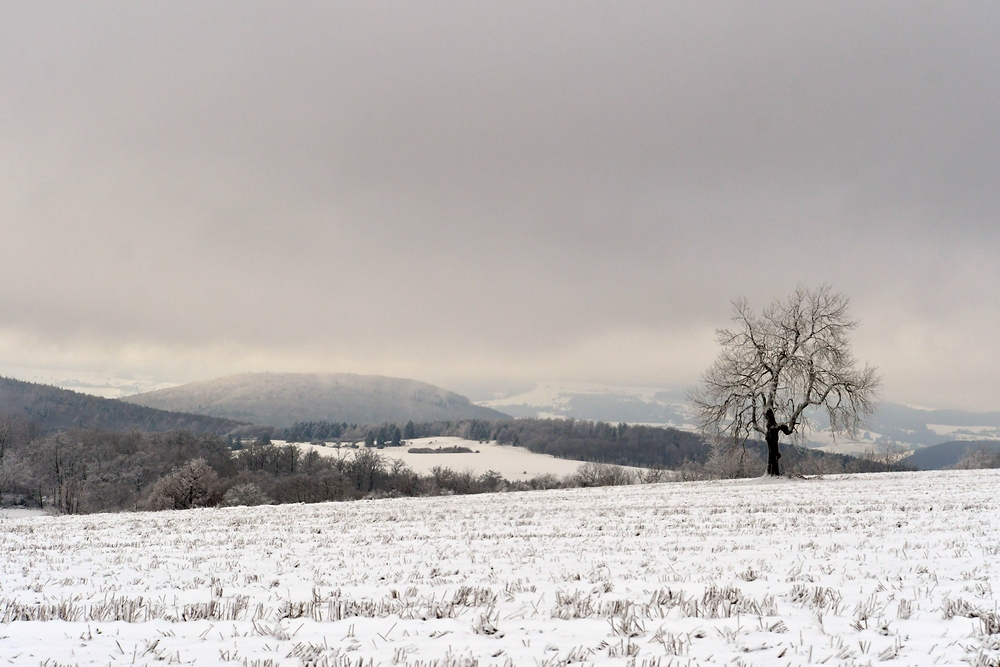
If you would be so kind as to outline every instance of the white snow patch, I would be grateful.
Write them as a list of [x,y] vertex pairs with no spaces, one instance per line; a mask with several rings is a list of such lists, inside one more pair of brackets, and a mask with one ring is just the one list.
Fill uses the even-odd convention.
[[[419,474],[427,476],[435,466],[446,467],[459,472],[469,470],[478,476],[491,470],[499,473],[509,481],[523,481],[545,474],[550,474],[561,477],[575,473],[584,462],[558,458],[549,455],[534,453],[525,448],[466,440],[458,437],[432,437],[411,440],[401,447],[386,447],[378,452],[386,457],[401,460]],[[410,448],[435,448],[462,447],[472,450],[472,453],[409,453]],[[303,450],[314,449],[325,455],[345,455],[350,451],[333,447],[301,444]]]
[[938,435],[952,437],[956,440],[967,440],[993,438],[1000,438],[1000,428],[993,426],[960,426],[936,424],[926,424],[927,428]]

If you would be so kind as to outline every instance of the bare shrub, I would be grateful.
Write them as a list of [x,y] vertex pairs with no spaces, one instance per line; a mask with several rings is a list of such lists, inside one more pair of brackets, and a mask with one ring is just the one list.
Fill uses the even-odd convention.
[[216,495],[218,475],[203,458],[197,458],[175,469],[171,473],[157,481],[145,503],[146,508],[151,510],[184,509],[214,505],[217,501]]
[[489,470],[478,477],[478,482],[480,487],[483,492],[494,492],[506,490],[507,484],[506,479],[498,472],[493,470]]
[[1000,452],[995,451],[985,446],[981,446],[967,452],[963,458],[952,467],[956,469],[993,469],[1000,468]]
[[227,491],[219,504],[226,507],[237,506],[253,506],[273,503],[272,499],[265,493],[255,483],[247,483],[234,486]]
[[652,467],[638,474],[638,479],[640,483],[647,484],[658,483],[672,480],[672,472],[660,467]]
[[385,476],[386,470],[385,459],[374,449],[366,448],[358,448],[347,464],[345,471],[357,490],[364,495],[376,489]]
[[759,475],[759,471],[764,467],[764,460],[760,453],[757,449],[742,446],[729,440],[714,443],[709,459],[703,466],[707,477],[730,479],[750,477]]
[[563,485],[559,479],[554,475],[550,473],[537,475],[526,482],[527,487],[533,490],[537,490],[561,488]]
[[471,469],[467,469],[462,471],[456,471],[448,467],[436,466],[431,469],[435,486],[442,492],[458,494],[469,494],[479,492],[477,480]]
[[581,465],[573,477],[573,481],[577,486],[588,487],[630,485],[636,483],[636,475],[624,467],[601,463],[589,462]]

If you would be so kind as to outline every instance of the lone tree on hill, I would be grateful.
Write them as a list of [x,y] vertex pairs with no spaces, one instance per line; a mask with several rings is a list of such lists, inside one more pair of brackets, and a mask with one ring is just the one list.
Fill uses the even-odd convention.
[[848,333],[859,323],[848,318],[848,298],[825,285],[815,290],[800,287],[785,300],[775,300],[757,317],[743,297],[733,303],[735,328],[717,330],[717,340],[723,349],[713,365],[703,374],[701,386],[690,394],[700,427],[709,434],[732,437],[734,442],[744,442],[755,433],[762,435],[767,443],[767,475],[779,476],[779,435],[801,434],[811,426],[804,413],[811,406],[826,409],[831,431],[855,437],[877,406],[880,380],[875,368],[867,365],[859,369],[849,349]]

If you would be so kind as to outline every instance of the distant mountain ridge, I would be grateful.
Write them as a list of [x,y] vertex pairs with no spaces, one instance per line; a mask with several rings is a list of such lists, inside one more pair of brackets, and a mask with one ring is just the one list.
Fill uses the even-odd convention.
[[936,410],[920,409],[892,403],[883,403],[872,420],[871,429],[893,440],[911,443],[918,446],[933,446],[947,441],[968,440],[990,440],[1000,438],[1000,412],[973,412],[958,410]]
[[371,424],[383,422],[427,421],[469,419],[500,419],[509,416],[494,409],[473,404],[463,396],[426,383],[406,379],[338,373],[247,373],[187,384],[129,396],[122,399],[131,403],[167,410],[182,411],[286,428],[298,422],[319,421]]
[[[483,401],[479,404],[502,410],[516,417],[553,418],[570,418],[596,421],[656,424],[696,431],[692,409],[683,390],[634,386],[611,386],[568,382],[542,381],[531,389],[510,397]],[[878,451],[880,447],[900,445],[908,449],[918,449],[950,441],[979,441],[1000,439],[1000,412],[974,412],[958,410],[933,410],[914,408],[889,402],[883,402],[859,441],[852,442],[842,437],[835,441],[831,436],[826,415],[822,410],[809,411],[808,416],[817,428],[808,435],[807,447],[861,455],[868,450]]]
[[941,443],[918,450],[899,462],[920,470],[939,470],[955,466],[966,456],[978,450],[994,454],[1000,452],[1000,441],[994,440],[984,440],[980,441],[968,440]]
[[568,418],[618,423],[666,425],[681,428],[693,429],[691,411],[684,392],[653,387],[621,387],[583,383],[542,381],[529,391],[506,398],[481,401],[480,405],[502,410],[515,417],[548,418]]
[[227,433],[244,425],[237,421],[201,415],[167,411],[100,397],[47,385],[0,377],[0,412],[25,418],[45,432],[74,428],[98,428],[111,431],[123,431],[135,429],[151,432],[186,430],[197,434],[208,433]]

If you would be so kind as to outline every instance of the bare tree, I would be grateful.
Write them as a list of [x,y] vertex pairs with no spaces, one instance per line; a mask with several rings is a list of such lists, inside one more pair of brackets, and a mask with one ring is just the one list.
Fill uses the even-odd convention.
[[713,365],[703,374],[701,386],[690,394],[700,426],[712,436],[726,436],[743,443],[755,433],[763,435],[768,447],[767,475],[779,475],[779,438],[803,433],[810,426],[804,411],[811,406],[826,409],[832,432],[855,437],[876,408],[880,383],[876,369],[867,365],[859,369],[849,349],[848,334],[859,324],[848,317],[848,299],[825,285],[815,290],[800,287],[785,300],[775,300],[758,316],[750,308],[745,298],[735,301],[733,319],[737,327],[717,331],[717,340],[723,349]]

